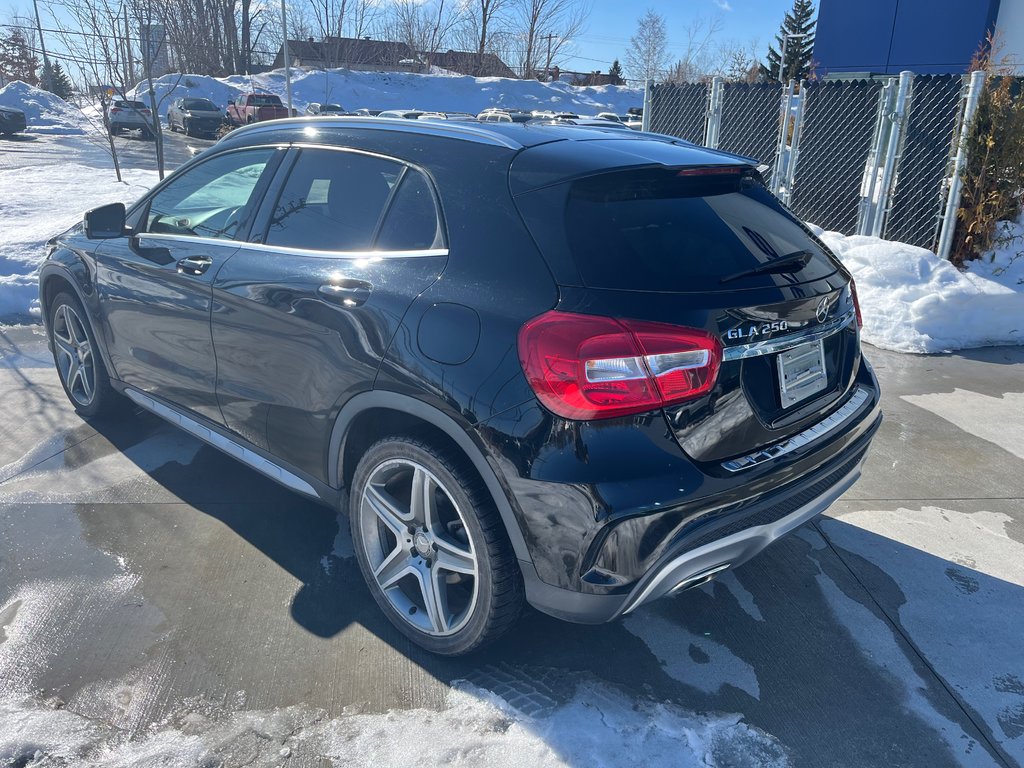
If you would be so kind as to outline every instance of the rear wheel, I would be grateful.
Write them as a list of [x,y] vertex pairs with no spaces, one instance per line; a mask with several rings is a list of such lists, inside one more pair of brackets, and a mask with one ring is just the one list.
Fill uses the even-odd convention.
[[462,655],[499,637],[514,623],[524,602],[521,575],[497,511],[485,487],[458,454],[412,438],[391,437],[372,445],[358,464],[351,487],[350,522],[357,559],[371,593],[392,624],[424,649],[443,655]]
[[86,417],[90,417],[110,412],[119,404],[118,395],[110,385],[108,376],[85,312],[77,298],[63,291],[55,297],[50,307],[49,332],[54,359],[62,386],[77,412]]

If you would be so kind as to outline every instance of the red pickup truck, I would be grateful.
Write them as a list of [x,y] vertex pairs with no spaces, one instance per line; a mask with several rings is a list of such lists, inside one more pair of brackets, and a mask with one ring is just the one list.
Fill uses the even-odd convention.
[[238,125],[289,117],[289,113],[277,95],[249,93],[251,94],[241,94],[235,101],[228,105],[226,112],[227,118],[231,123]]

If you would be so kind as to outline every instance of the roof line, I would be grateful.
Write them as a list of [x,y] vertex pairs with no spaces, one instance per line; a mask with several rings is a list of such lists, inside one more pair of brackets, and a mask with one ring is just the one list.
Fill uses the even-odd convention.
[[244,126],[227,135],[236,136],[241,134],[260,133],[293,126],[318,127],[335,127],[340,126],[364,128],[374,130],[414,133],[460,139],[498,146],[514,150],[520,150],[524,148],[522,144],[501,134],[482,127],[465,123],[448,123],[430,120],[408,120],[397,118],[386,118],[354,116],[346,117],[285,118]]

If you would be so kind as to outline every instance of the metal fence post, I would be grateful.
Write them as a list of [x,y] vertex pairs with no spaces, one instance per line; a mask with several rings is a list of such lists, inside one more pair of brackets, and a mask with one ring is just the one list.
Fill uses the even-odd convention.
[[913,72],[905,71],[900,73],[895,107],[889,118],[891,125],[887,149],[874,212],[870,234],[880,238],[894,188],[896,166],[909,107],[913,78]]
[[799,157],[799,147],[803,124],[804,111],[808,92],[806,79],[799,82],[799,88],[796,111],[793,117],[793,130],[790,140],[789,156],[786,170],[785,189],[782,201],[789,206],[791,201],[797,165]]
[[641,130],[645,132],[650,130],[652,91],[652,80],[646,79],[644,89],[644,95],[641,120],[642,120]]
[[704,146],[714,149],[718,147],[719,137],[721,125],[722,99],[724,87],[724,77],[713,77],[710,90],[708,105],[708,116],[705,137]]
[[948,261],[952,247],[962,190],[962,174],[967,161],[967,142],[977,109],[981,93],[985,83],[985,74],[982,70],[971,73],[963,114],[958,126],[957,147],[942,221],[937,249],[937,256]]
[[885,150],[889,136],[889,117],[893,108],[895,81],[890,79],[883,87],[880,94],[873,141],[869,152],[862,181],[856,235],[869,235],[872,231],[874,218],[877,214],[876,207],[876,196],[879,186],[879,177],[886,154]]
[[776,160],[772,178],[772,191],[781,199],[785,190],[784,179],[788,160],[789,136],[795,84],[791,79],[782,95],[780,108],[781,110],[779,136],[777,146]]

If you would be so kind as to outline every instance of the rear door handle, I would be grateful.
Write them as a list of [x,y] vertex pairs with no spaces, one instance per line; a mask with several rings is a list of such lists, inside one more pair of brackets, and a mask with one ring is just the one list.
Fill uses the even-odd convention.
[[201,275],[206,272],[213,262],[209,257],[199,256],[197,257],[187,257],[182,259],[177,262],[177,271],[184,274],[196,276]]
[[346,308],[352,308],[360,306],[367,301],[372,291],[372,284],[362,280],[343,278],[319,286],[318,291],[319,295],[328,301]]

